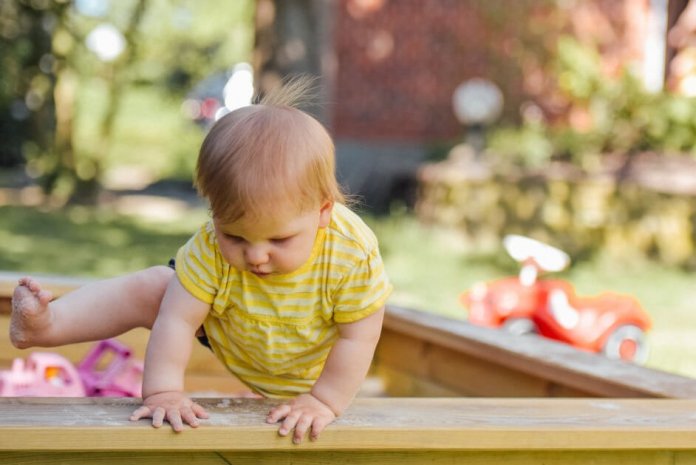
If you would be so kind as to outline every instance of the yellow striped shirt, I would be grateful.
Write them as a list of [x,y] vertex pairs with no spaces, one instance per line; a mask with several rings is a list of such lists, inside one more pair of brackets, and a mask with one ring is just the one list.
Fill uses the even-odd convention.
[[329,352],[338,335],[337,324],[357,321],[379,310],[384,304],[392,289],[385,272],[376,237],[358,216],[343,205],[335,204],[329,226],[318,230],[310,257],[300,268],[288,274],[260,277],[234,268],[223,259],[216,240],[212,222],[207,223],[177,252],[176,271],[181,283],[193,296],[211,305],[211,311],[203,324],[214,353],[230,371],[257,392],[270,397],[286,397],[309,391],[321,372]]

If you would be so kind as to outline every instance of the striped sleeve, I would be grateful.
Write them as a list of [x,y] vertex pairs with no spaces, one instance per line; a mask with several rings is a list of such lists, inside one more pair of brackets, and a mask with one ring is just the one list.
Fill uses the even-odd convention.
[[345,276],[340,287],[334,295],[334,320],[338,323],[351,323],[367,317],[383,307],[392,290],[392,286],[387,277],[378,248],[374,248],[353,266],[349,274]]
[[178,252],[176,258],[176,270],[177,276],[184,288],[190,292],[193,296],[206,303],[212,304],[214,300],[220,285],[216,268],[218,261],[216,257],[214,239],[212,228],[207,224],[200,228]]

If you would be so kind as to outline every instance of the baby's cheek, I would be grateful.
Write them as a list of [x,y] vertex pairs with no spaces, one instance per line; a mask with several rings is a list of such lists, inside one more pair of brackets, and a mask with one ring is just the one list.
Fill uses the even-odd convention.
[[225,246],[221,246],[221,252],[224,260],[230,265],[237,267],[240,265],[238,255],[235,251],[233,247]]
[[289,265],[287,254],[280,253],[276,253],[272,254],[270,258],[271,263],[273,267],[276,272],[285,273],[293,271]]

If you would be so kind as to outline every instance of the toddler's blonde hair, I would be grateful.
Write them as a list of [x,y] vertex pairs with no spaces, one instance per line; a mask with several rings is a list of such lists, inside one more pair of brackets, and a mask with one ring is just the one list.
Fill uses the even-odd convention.
[[325,201],[345,202],[335,176],[335,151],[332,139],[321,123],[297,107],[309,99],[314,82],[308,77],[299,77],[286,82],[283,86],[269,93],[257,104],[235,110],[217,121],[203,141],[198,158],[196,173],[196,186],[200,194],[208,199],[214,217],[226,224],[245,216],[258,217],[275,212],[279,208],[295,207],[298,213],[317,208]]

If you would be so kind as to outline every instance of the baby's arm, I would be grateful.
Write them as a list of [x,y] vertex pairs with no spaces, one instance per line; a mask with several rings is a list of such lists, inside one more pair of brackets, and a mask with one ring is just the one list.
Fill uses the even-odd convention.
[[381,331],[384,314],[384,307],[375,313],[354,323],[339,324],[339,338],[331,349],[322,373],[309,394],[302,394],[290,402],[270,410],[267,420],[270,424],[285,418],[278,431],[282,435],[286,435],[294,429],[293,441],[298,444],[311,427],[311,439],[316,439],[323,429],[345,410],[353,399],[365,378],[370,366]]
[[198,426],[198,418],[208,418],[204,409],[184,395],[184,372],[190,356],[195,333],[207,315],[210,305],[199,300],[189,293],[175,275],[170,282],[164,295],[158,316],[153,326],[146,353],[143,383],[143,405],[132,414],[131,420],[151,417],[153,427],[160,427],[165,418],[176,432],[182,431],[184,422],[193,427]]

